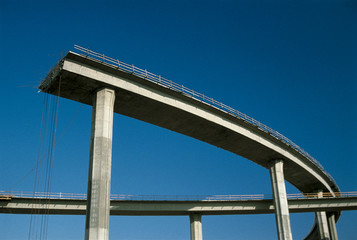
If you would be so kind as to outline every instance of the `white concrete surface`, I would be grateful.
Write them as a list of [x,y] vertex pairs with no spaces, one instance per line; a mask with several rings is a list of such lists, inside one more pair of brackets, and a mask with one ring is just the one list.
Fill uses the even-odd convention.
[[278,240],[291,240],[292,238],[289,213],[287,198],[286,193],[285,182],[283,168],[284,162],[281,160],[274,160],[271,164],[270,171],[271,181],[273,194],[273,198],[275,210],[276,223],[278,235]]
[[331,240],[338,240],[337,230],[336,227],[335,214],[330,214],[328,217],[328,223],[330,236]]
[[88,240],[108,240],[109,236],[110,195],[111,167],[112,142],[113,122],[113,110],[115,98],[115,92],[110,89],[104,88],[98,90],[95,94],[93,100],[92,125],[91,132],[90,154],[90,158],[88,182],[88,198],[87,205],[85,239]]
[[201,240],[203,239],[202,234],[202,228],[201,215],[196,213],[192,213],[194,214],[190,214],[190,232],[191,240]]
[[[196,212],[202,215],[224,215],[247,214],[275,214],[273,200],[253,200],[231,201],[133,201],[111,200],[110,215],[151,216],[164,216],[162,215],[172,216],[189,215]],[[44,198],[38,198],[34,199],[30,198],[14,198],[10,200],[0,200],[0,213],[5,214],[30,214],[34,211],[40,213],[45,213],[57,215],[86,215],[86,200],[76,199],[53,199],[49,200]],[[357,210],[357,197],[351,197],[347,198],[338,198],[288,199],[289,213],[315,212],[320,211],[328,211],[333,212],[345,210]]]
[[[316,212],[316,217],[318,229],[319,235],[319,239],[322,240],[330,240],[330,236],[329,231],[327,218],[326,213],[325,211],[318,211],[320,212]],[[323,196],[323,190],[317,190],[318,198],[322,198]]]

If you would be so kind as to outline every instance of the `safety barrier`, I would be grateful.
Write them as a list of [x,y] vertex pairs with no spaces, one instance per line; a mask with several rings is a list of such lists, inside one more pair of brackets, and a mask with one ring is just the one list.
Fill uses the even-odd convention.
[[[265,194],[243,195],[133,195],[115,194],[111,194],[111,200],[119,200],[142,201],[229,201],[250,200],[254,200],[273,199],[272,194]],[[76,193],[53,193],[37,192],[15,191],[0,191],[0,200],[10,200],[13,198],[30,198],[53,199],[80,199],[85,200],[88,196],[86,194]],[[322,197],[326,198],[343,197],[357,197],[357,190],[352,192],[338,192],[334,193],[324,192]],[[287,199],[299,199],[314,198],[318,198],[318,193],[297,193],[295,194],[287,194]]]

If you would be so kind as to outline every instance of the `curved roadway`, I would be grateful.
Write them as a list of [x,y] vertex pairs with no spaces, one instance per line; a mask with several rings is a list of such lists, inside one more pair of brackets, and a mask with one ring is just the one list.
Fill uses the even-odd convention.
[[107,87],[116,90],[115,112],[159,126],[208,143],[246,158],[268,169],[271,161],[277,159],[284,159],[284,178],[302,192],[312,192],[320,188],[325,192],[339,192],[338,186],[328,174],[308,157],[257,126],[188,95],[147,80],[143,77],[136,76],[112,65],[73,52],[69,52],[56,66],[39,87],[43,92],[58,95],[59,85],[59,79],[61,84],[59,96],[86,104],[92,105],[92,93],[99,88]]

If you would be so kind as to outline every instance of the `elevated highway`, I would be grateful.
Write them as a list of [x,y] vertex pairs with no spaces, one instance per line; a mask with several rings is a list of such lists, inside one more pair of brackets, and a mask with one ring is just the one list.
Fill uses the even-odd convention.
[[[208,200],[111,200],[110,209],[110,215],[147,216],[174,216],[189,215],[193,213],[204,215],[225,215],[248,214],[274,214],[274,208],[273,199],[261,199],[258,197],[249,197],[245,200],[235,200],[239,198],[232,198],[226,197],[207,198]],[[63,198],[55,197],[46,198],[44,197],[13,197],[10,195],[0,195],[0,213],[17,214],[43,214],[66,215],[86,215],[86,199],[80,198],[69,198],[62,194]],[[327,211],[325,212],[334,212],[346,210],[357,210],[357,194],[352,196],[323,198],[294,198],[288,199],[289,212],[292,213]],[[127,199],[123,195],[121,199]],[[60,194],[55,195],[60,197]],[[168,199],[175,199],[173,197]],[[146,198],[150,199],[156,198]]]
[[339,188],[331,176],[325,171],[321,165],[308,154],[283,136],[281,137],[268,127],[249,117],[229,108],[220,109],[218,102],[215,106],[195,96],[202,96],[192,90],[193,96],[189,95],[190,90],[183,87],[181,91],[176,85],[159,76],[156,81],[150,81],[151,74],[144,71],[136,74],[138,70],[117,66],[83,55],[72,52],[69,53],[59,62],[40,86],[41,91],[56,95],[93,106],[93,94],[99,89],[106,87],[114,90],[116,97],[114,105],[114,112],[138,119],[191,137],[229,151],[246,158],[268,169],[272,161],[278,159],[284,160],[284,175],[286,180],[303,192],[312,192],[320,188],[325,192],[339,192]]
[[[99,228],[95,231],[108,231],[109,207],[110,171],[112,130],[112,116],[113,112],[121,114],[153,124],[194,138],[239,155],[261,166],[270,170],[279,239],[292,239],[291,235],[288,204],[286,198],[284,178],[302,192],[318,192],[321,197],[325,193],[333,194],[341,192],[333,179],[318,162],[301,148],[290,140],[276,131],[248,116],[221,103],[152,73],[80,47],[75,47],[81,54],[70,52],[56,65],[39,87],[41,91],[66,98],[93,106],[90,168],[88,202],[90,207],[97,206],[87,212],[87,219],[91,218],[91,212],[98,211],[103,208],[106,213],[95,220],[87,220],[88,232],[92,231],[88,221],[94,222],[93,226],[105,225],[104,230]],[[317,215],[317,222],[326,221],[326,212]],[[313,230],[307,238],[314,235],[317,230]],[[95,166],[105,166],[104,170]],[[339,211],[335,215],[338,221]]]

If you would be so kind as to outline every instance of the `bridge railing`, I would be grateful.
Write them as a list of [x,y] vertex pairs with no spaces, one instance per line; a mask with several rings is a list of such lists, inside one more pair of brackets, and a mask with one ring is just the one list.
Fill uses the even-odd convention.
[[[118,200],[141,201],[226,201],[249,200],[254,200],[273,199],[272,194],[265,194],[243,195],[133,195],[115,194],[111,194],[111,200]],[[27,198],[50,199],[80,199],[84,200],[87,198],[86,194],[76,193],[57,193],[35,192],[13,191],[0,191],[0,200],[10,200],[15,197],[16,198]],[[343,197],[357,197],[357,191],[353,192],[344,192],[330,193],[326,192],[322,194],[324,198]],[[287,199],[297,199],[318,198],[317,193],[298,193],[294,194],[287,194]]]
[[85,199],[87,198],[87,194],[77,193],[52,193],[40,192],[20,191],[0,191],[0,199],[6,197],[28,198],[35,198],[62,199]]
[[147,80],[178,92],[214,107],[224,112],[240,119],[246,122],[255,126],[262,131],[267,133],[289,146],[302,155],[321,169],[324,174],[330,178],[332,182],[334,182],[337,187],[336,181],[333,178],[323,167],[319,162],[308,153],[292,141],[283,135],[267,126],[261,123],[253,118],[230,107],[212,98],[208,97],[203,94],[199,93],[184,86],[162,77],[162,76],[151,73],[146,70],[134,66],[120,61],[116,59],[108,57],[103,54],[97,53],[86,48],[74,44],[74,48],[80,52],[84,56],[95,60],[107,65],[125,72],[129,73]]

